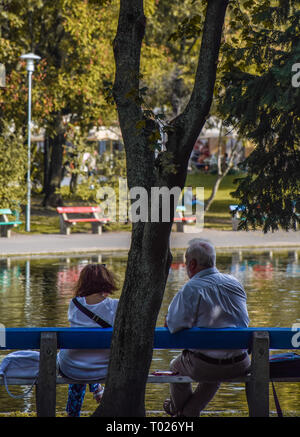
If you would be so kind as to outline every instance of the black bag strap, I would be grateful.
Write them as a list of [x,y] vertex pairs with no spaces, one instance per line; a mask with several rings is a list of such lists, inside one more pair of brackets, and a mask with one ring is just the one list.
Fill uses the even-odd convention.
[[105,321],[100,317],[95,314],[91,311],[89,310],[78,301],[76,297],[72,299],[72,301],[77,307],[77,308],[94,321],[98,324],[103,328],[109,328],[113,326],[111,325]]
[[275,388],[273,381],[271,381],[272,385],[274,400],[277,413],[278,417],[283,417],[283,415],[280,405]]

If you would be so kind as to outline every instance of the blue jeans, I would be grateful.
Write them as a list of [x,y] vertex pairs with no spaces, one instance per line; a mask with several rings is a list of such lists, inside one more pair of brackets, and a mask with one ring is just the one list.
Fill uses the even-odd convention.
[[[66,407],[67,414],[71,417],[80,417],[81,408],[82,406],[86,390],[86,385],[84,384],[71,384],[69,385],[68,394],[68,399]],[[90,392],[94,392],[98,390],[99,384],[95,383],[97,384],[89,384],[89,388]]]

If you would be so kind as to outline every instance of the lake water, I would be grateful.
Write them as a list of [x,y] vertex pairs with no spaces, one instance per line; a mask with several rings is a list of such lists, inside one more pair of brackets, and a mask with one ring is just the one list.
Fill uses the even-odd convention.
[[[7,327],[37,327],[68,326],[67,313],[69,302],[72,297],[72,288],[82,267],[88,262],[103,262],[118,275],[121,285],[124,278],[127,259],[127,254],[114,254],[104,253],[101,255],[95,254],[54,257],[41,257],[0,259],[0,322]],[[300,250],[283,252],[273,251],[235,251],[218,253],[217,264],[220,271],[233,274],[242,282],[247,293],[250,326],[271,327],[289,327],[300,321]],[[205,414],[218,414],[233,413],[237,415],[248,415],[244,385],[226,383],[222,385],[218,393],[205,410]],[[178,251],[173,253],[173,262],[171,267],[163,302],[159,316],[157,326],[163,326],[164,319],[169,303],[177,291],[187,280],[185,269],[183,252]],[[277,383],[277,392],[283,411],[290,415],[300,415],[300,384]],[[22,399],[12,399],[6,392],[4,386],[0,386],[0,413],[9,413],[14,411],[35,412],[35,398],[34,391]],[[148,384],[146,394],[146,408],[149,415],[162,415],[162,403],[169,394],[168,384]],[[180,352],[173,350],[154,352],[150,371],[161,369],[168,370],[169,362]],[[57,388],[57,414],[63,414],[67,397],[67,386],[62,386]],[[83,407],[83,414],[93,412],[96,406],[91,394],[87,392]],[[11,391],[16,394],[26,391],[26,387],[12,387]],[[270,389],[270,409],[275,412],[275,408]],[[0,351],[1,360],[8,351]]]

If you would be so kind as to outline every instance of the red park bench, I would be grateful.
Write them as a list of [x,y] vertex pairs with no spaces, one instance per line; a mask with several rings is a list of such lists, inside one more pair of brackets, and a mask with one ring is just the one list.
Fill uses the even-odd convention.
[[176,217],[175,215],[174,220],[174,227],[177,233],[178,232],[185,232],[185,229],[184,224],[187,223],[196,223],[196,216],[180,217]]
[[81,206],[77,207],[71,206],[68,207],[56,207],[58,214],[59,212],[60,224],[60,230],[61,234],[70,235],[71,231],[71,226],[75,225],[78,223],[92,223],[92,234],[102,234],[102,226],[111,220],[108,218],[103,218],[100,216],[101,208],[97,206]]
[[187,209],[183,206],[177,206],[173,222],[173,227],[176,232],[185,232],[185,228],[184,224],[187,223],[196,223],[196,215],[191,215],[185,216],[181,213]]

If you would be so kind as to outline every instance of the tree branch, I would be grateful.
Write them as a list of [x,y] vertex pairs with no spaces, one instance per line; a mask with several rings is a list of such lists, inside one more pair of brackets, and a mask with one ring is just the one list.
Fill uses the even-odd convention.
[[[144,116],[141,105],[141,99],[139,94],[140,76],[140,63],[141,47],[145,31],[146,20],[143,9],[143,0],[120,0],[120,7],[118,27],[116,36],[114,42],[114,52],[116,67],[115,81],[113,89],[114,97],[117,107],[122,134],[126,152],[127,162],[127,172],[128,186],[140,186],[149,187],[153,181],[154,153],[149,147],[149,143],[147,139],[153,129],[153,120],[148,119]],[[143,126],[138,127],[138,122],[144,122]]]
[[228,0],[209,0],[207,8],[202,39],[201,43],[197,70],[195,78],[194,88],[192,92],[190,100],[184,112],[172,122],[179,131],[184,128],[184,134],[179,145],[177,141],[172,142],[172,137],[169,146],[169,150],[177,153],[180,161],[186,161],[189,157],[197,137],[202,128],[209,113],[212,100],[216,76],[217,66],[223,26]]
[[117,105],[134,106],[138,107],[137,102],[132,97],[127,94],[134,90],[138,92],[139,86],[140,56],[142,43],[145,30],[146,20],[143,9],[143,0],[120,0],[120,7],[118,27],[116,36],[113,43],[116,66],[116,70],[114,88],[114,94]]

